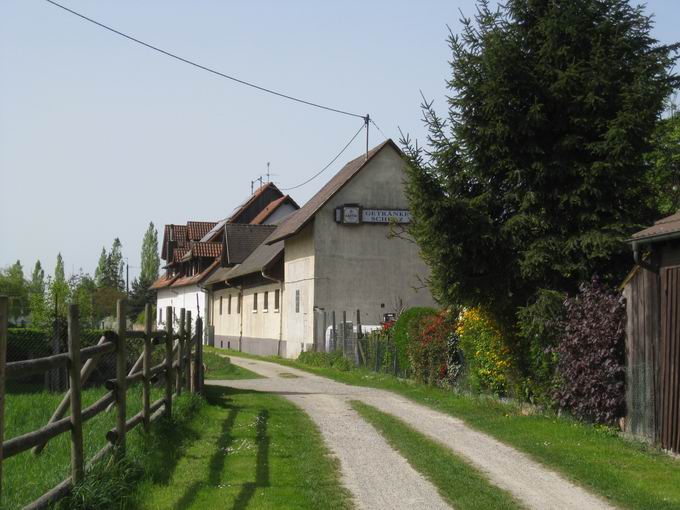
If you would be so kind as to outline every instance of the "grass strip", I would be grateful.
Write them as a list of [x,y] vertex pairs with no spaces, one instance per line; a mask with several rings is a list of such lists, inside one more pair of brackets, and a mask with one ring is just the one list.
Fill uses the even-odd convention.
[[[70,434],[67,432],[52,439],[41,454],[35,457],[30,450],[3,461],[2,483],[3,491],[3,508],[20,508],[34,500],[65,479],[70,473]],[[47,424],[51,415],[63,397],[63,393],[52,393],[25,386],[14,386],[13,391],[6,395],[5,424],[5,440],[38,429]],[[84,448],[85,458],[89,459],[107,443],[105,436],[106,432],[115,426],[116,414],[115,409],[102,413],[83,424]],[[129,389],[127,397],[127,415],[131,416],[139,412],[142,406],[142,397],[141,386],[137,385]],[[91,405],[107,392],[104,388],[91,388],[83,391],[82,397],[83,407]],[[153,400],[162,396],[162,390],[154,389],[152,393]],[[136,428],[128,437],[135,437]]]
[[203,360],[206,368],[205,375],[205,380],[226,380],[249,379],[261,378],[261,376],[247,369],[232,364],[229,358],[223,355],[220,355],[211,350],[206,349],[203,354]]
[[638,441],[629,440],[611,428],[595,426],[551,413],[530,413],[515,403],[500,402],[495,398],[456,393],[450,390],[432,387],[363,369],[344,371],[331,368],[311,367],[295,361],[274,357],[260,357],[224,350],[231,355],[273,362],[292,367],[348,384],[389,390],[421,404],[464,420],[468,425],[528,454],[537,461],[563,474],[574,482],[611,501],[621,508],[667,510],[680,508],[680,463],[654,447]]
[[153,476],[139,485],[133,507],[141,509],[178,508],[319,509],[343,509],[352,507],[349,493],[340,485],[338,461],[332,458],[324,445],[319,432],[309,418],[298,408],[281,397],[264,393],[206,385],[206,405],[192,421],[186,433],[191,436],[178,461],[156,471]]
[[522,508],[514,499],[512,495],[490,483],[477,469],[447,448],[428,438],[400,420],[360,401],[352,401],[351,405],[361,416],[376,428],[392,447],[396,449],[409,463],[417,471],[429,480],[437,489],[442,498],[458,510],[476,510],[482,508],[491,508],[501,510]]

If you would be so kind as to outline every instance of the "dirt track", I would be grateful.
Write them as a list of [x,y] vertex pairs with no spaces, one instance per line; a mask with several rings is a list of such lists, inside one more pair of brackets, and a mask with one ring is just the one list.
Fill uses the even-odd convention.
[[422,406],[393,393],[377,389],[347,385],[278,364],[235,357],[231,357],[232,362],[266,377],[262,379],[219,381],[210,381],[215,384],[281,394],[305,410],[317,425],[330,449],[340,460],[344,483],[354,495],[358,507],[368,509],[421,508],[449,508],[439,496],[433,486],[420,475],[368,424],[349,406],[350,399],[363,401],[406,422],[423,433],[445,445],[474,464],[495,484],[511,493],[528,508],[588,510],[614,508],[608,504],[516,450],[468,427],[462,421]]

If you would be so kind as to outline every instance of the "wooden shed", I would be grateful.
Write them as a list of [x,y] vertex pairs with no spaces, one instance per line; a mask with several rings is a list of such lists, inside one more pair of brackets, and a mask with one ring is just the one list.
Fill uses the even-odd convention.
[[635,234],[630,240],[636,265],[624,284],[624,294],[627,304],[627,383],[626,388],[627,414],[625,428],[628,433],[658,443],[665,449],[680,453],[680,212],[657,221],[654,225]]

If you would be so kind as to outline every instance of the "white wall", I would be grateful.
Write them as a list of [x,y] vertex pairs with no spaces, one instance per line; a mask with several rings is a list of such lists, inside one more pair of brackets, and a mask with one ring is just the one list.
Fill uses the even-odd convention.
[[[274,310],[274,304],[275,290],[281,288],[279,283],[271,283],[273,284],[260,286],[256,288],[246,289],[243,292],[243,337],[255,339],[268,339],[279,340],[281,327],[281,310]],[[268,309],[264,310],[264,293],[268,291]],[[258,306],[255,312],[253,308],[255,293],[257,293]]]
[[[286,343],[286,356],[294,357],[300,352],[302,343],[313,343],[313,322],[315,259],[314,229],[312,225],[308,225],[298,235],[285,241],[284,262],[284,271],[285,277],[283,299],[283,339]],[[300,298],[299,311],[296,313],[296,291],[299,291]]]
[[[170,306],[175,309],[174,314],[179,321],[179,309],[184,307],[186,311],[191,311],[192,319],[193,323],[199,315],[199,306],[200,308],[200,316],[205,319],[207,295],[202,289],[195,285],[173,288],[162,288],[157,291],[157,309],[162,311],[162,322],[160,312],[158,312],[157,319],[157,328],[160,322],[165,323],[166,319],[166,312],[165,307]],[[197,296],[198,298],[198,306],[197,303]]]
[[266,220],[263,224],[273,224],[289,215],[297,210],[294,206],[289,203],[284,203],[275,210]]

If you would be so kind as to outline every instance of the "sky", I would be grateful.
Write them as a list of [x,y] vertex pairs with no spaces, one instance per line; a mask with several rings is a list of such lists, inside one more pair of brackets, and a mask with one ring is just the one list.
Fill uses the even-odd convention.
[[[151,220],[158,227],[160,243],[163,225],[191,220],[218,221],[250,195],[251,181],[265,175],[269,161],[273,181],[281,187],[296,186],[324,168],[359,128],[363,120],[302,105],[248,88],[169,58],[99,28],[41,0],[0,0],[0,268],[20,260],[28,277],[37,258],[51,274],[58,251],[63,255],[67,274],[81,270],[93,274],[101,249],[119,237],[133,278],[138,274],[142,237]],[[399,129],[423,141],[420,91],[442,112],[446,111],[445,81],[450,75],[447,25],[457,32],[461,13],[474,15],[474,0],[424,1],[261,1],[239,2],[156,0],[62,0],[63,5],[149,43],[222,72],[306,100],[372,117],[388,138],[399,139]],[[655,15],[654,37],[665,43],[680,39],[680,1],[650,0],[645,9]],[[361,135],[328,170],[305,186],[290,192],[297,203],[304,204],[344,163],[362,153],[366,139]],[[375,146],[385,138],[371,126],[369,144]]]

